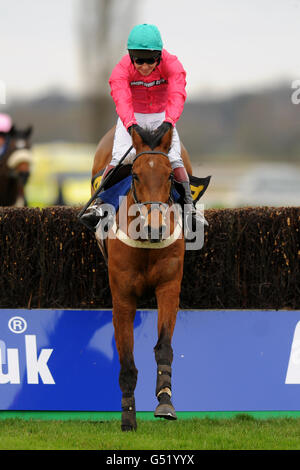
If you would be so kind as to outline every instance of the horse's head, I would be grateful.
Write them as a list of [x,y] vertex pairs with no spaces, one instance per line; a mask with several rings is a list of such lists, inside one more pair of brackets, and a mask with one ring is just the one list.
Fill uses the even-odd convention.
[[31,145],[30,138],[33,130],[31,126],[25,129],[19,129],[13,126],[9,132],[5,135],[5,140],[0,157],[0,176],[1,180],[0,197],[0,205],[24,205],[24,189],[30,174],[32,160]]
[[138,206],[141,214],[143,238],[145,238],[152,242],[158,242],[162,240],[167,228],[167,213],[172,200],[171,192],[172,190],[173,174],[168,155],[172,139],[172,129],[169,129],[162,137],[158,136],[156,131],[150,131],[139,128],[138,132],[134,129],[132,133],[132,139],[133,145],[136,151],[136,156],[132,166],[132,194],[134,201]]
[[13,126],[7,136],[7,147],[6,152],[1,163],[7,167],[11,177],[17,178],[24,187],[28,179],[30,172],[32,160],[31,145],[30,138],[33,130],[32,125],[25,129],[19,129]]

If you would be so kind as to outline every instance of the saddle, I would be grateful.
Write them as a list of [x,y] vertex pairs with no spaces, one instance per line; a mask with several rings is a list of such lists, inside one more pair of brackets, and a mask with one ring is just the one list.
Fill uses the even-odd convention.
[[[132,164],[124,164],[119,166],[118,166],[114,169],[113,173],[107,182],[108,183],[105,183],[103,187],[103,191],[107,190],[108,189],[121,181],[127,177],[131,175]],[[99,171],[99,172],[94,175],[91,181],[92,186],[95,191],[99,188],[105,168]]]

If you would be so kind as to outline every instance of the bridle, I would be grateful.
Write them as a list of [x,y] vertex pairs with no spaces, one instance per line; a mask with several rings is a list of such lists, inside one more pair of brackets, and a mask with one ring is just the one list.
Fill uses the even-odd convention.
[[165,153],[160,151],[144,151],[137,154],[134,159],[131,172],[132,178],[131,188],[134,201],[139,207],[140,208],[149,204],[150,208],[147,210],[147,214],[151,213],[152,209],[157,209],[163,214],[162,206],[166,211],[168,208],[170,203],[174,202],[172,195],[173,179],[173,172],[171,175],[171,187],[168,202],[166,203],[159,201],[147,201],[143,202],[139,201],[137,197],[135,185],[134,183],[133,166],[136,160],[141,156],[145,154],[163,155],[164,157],[169,158],[168,154]]
[[25,186],[29,177],[29,172],[23,171],[16,172],[15,168],[10,166],[9,162],[11,157],[16,153],[23,150],[30,151],[30,146],[25,138],[19,137],[21,138],[15,138],[10,135],[6,138],[5,146],[0,156],[0,166],[7,166],[7,176],[11,178],[16,179],[24,186]]

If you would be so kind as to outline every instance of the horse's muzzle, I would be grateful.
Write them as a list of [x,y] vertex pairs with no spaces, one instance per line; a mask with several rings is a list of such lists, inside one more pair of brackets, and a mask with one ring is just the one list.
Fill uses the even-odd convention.
[[145,223],[144,228],[145,238],[152,243],[156,243],[161,242],[163,238],[167,228],[165,220],[166,207],[158,203],[152,203],[145,218]]

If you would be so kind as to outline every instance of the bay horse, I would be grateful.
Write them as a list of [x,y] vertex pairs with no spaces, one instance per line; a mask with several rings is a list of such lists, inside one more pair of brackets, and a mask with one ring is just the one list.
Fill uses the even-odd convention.
[[[177,227],[175,217],[169,217],[170,237],[162,241],[163,229],[158,231],[160,240],[151,240],[151,230],[146,232],[149,236],[148,240],[132,240],[127,232],[121,236],[109,236],[118,233],[119,215],[125,202],[123,200],[116,215],[116,226],[111,229],[105,241],[108,258],[109,283],[112,296],[114,333],[120,364],[119,384],[122,394],[122,409],[121,430],[126,431],[137,430],[134,392],[137,381],[138,372],[135,365],[133,352],[134,342],[134,321],[138,300],[149,287],[155,291],[158,309],[158,339],[154,349],[157,366],[156,393],[158,404],[154,416],[173,420],[178,418],[171,400],[171,380],[173,355],[172,338],[177,316],[183,271],[185,243],[180,225],[180,236],[173,237]],[[155,221],[159,220],[158,230],[164,223],[163,208],[171,205],[172,171],[168,156],[172,138],[172,128],[165,133],[160,142],[153,143],[155,139],[155,131],[146,131],[147,139],[143,138],[135,129],[132,133],[132,142],[137,154],[132,165],[132,185],[127,196],[126,203],[129,209],[134,202],[146,210],[146,223],[155,231],[155,227],[151,227],[153,214],[156,210]],[[100,142],[97,148],[92,171],[92,178],[110,162],[114,129],[111,129]],[[184,159],[187,169],[191,173],[191,165],[186,150],[182,146]],[[127,211],[127,228],[130,224],[131,218]]]
[[[92,172],[92,177],[94,177],[97,173],[103,169],[110,163],[112,156],[112,152],[115,129],[116,126],[113,126],[102,138],[99,142],[97,146],[94,158]],[[188,174],[192,176],[192,167],[189,155],[183,143],[181,141],[181,156],[185,167]],[[95,190],[92,184],[91,189],[91,193],[93,196]]]
[[30,174],[30,170],[32,161],[31,146],[30,138],[33,130],[31,126],[25,129],[17,129],[14,125],[6,137],[4,152],[0,157],[0,206],[15,206],[22,207],[27,205],[24,190]]

